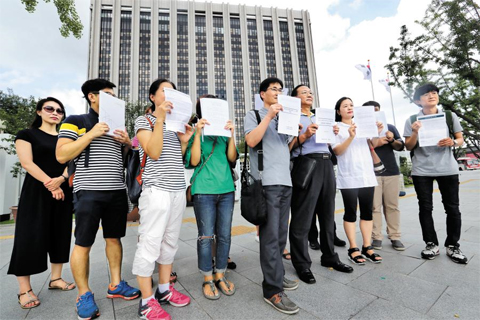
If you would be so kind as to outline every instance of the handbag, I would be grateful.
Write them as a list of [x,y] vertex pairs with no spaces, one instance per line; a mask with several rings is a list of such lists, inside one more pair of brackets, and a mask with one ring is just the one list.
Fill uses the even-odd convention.
[[[138,201],[142,190],[142,186],[143,182],[142,177],[146,163],[147,152],[146,154],[145,150],[141,162],[140,159],[140,153],[138,149],[130,149],[127,154],[125,162],[126,164],[126,184],[129,198],[132,204],[138,205]],[[148,121],[152,130],[154,129],[154,125],[148,117],[145,117]]]
[[313,175],[316,165],[316,160],[305,155],[302,155],[302,147],[300,144],[300,153],[294,161],[293,168],[291,172],[292,183],[295,188],[306,189],[309,185]]
[[186,190],[186,198],[187,202],[192,202],[191,186],[192,186],[198,176],[198,175],[203,168],[206,164],[212,155],[214,151],[217,140],[217,137],[215,137],[212,149],[208,157],[197,172],[195,176],[194,175],[193,180]]
[[[263,225],[267,220],[267,215],[265,193],[262,183],[261,177],[263,170],[263,148],[262,141],[260,141],[257,146],[258,160],[258,168],[260,175],[260,179],[256,179],[247,171],[246,165],[248,154],[248,146],[245,144],[245,153],[242,173],[241,178],[241,215],[249,222],[255,225]],[[254,110],[259,125],[261,121],[258,111]]]

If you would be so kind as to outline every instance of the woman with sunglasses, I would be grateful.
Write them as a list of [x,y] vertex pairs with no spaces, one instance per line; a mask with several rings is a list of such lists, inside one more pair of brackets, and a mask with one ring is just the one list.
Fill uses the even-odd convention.
[[[191,193],[193,197],[194,210],[197,222],[198,230],[197,246],[198,266],[204,278],[202,288],[203,294],[207,299],[214,300],[221,298],[217,289],[229,297],[235,293],[235,286],[225,278],[225,272],[227,268],[231,241],[231,228],[235,194],[235,187],[231,172],[230,163],[235,163],[238,155],[234,139],[234,125],[230,119],[225,125],[225,129],[230,131],[231,136],[229,138],[221,136],[203,136],[202,129],[209,124],[208,120],[202,118],[201,105],[201,98],[217,98],[212,95],[204,95],[197,101],[196,108],[197,117],[195,134],[190,139],[186,154],[186,168],[195,168],[191,181]],[[215,240],[216,244],[215,262],[216,266],[215,283],[213,276],[212,253],[212,244]]]
[[61,164],[56,160],[55,151],[57,140],[57,127],[65,116],[65,110],[63,104],[52,96],[38,101],[36,108],[36,116],[30,128],[20,131],[15,138],[16,151],[22,166],[27,172],[23,185],[19,202],[16,220],[14,244],[8,272],[17,276],[19,287],[18,301],[22,309],[29,309],[37,307],[41,303],[33,292],[30,281],[30,275],[41,273],[47,270],[47,254],[51,264],[51,280],[49,284],[49,289],[57,289],[67,291],[75,288],[75,284],[64,281],[61,276],[63,264],[69,262],[69,257],[72,228],[72,194],[67,182],[68,178],[66,164]]
[[[381,263],[382,259],[380,255],[374,252],[371,242],[373,223],[372,217],[374,190],[377,183],[371,151],[372,150],[366,138],[356,138],[356,126],[353,120],[354,112],[353,101],[349,98],[343,97],[337,101],[335,106],[336,114],[336,119],[339,130],[333,150],[337,157],[337,164],[338,168],[337,179],[337,188],[341,191],[345,209],[344,218],[344,227],[350,246],[348,250],[348,256],[349,260],[358,265],[364,265],[366,259],[373,263]],[[356,242],[356,235],[357,201],[360,209],[360,229],[363,240],[362,250],[359,249]],[[383,128],[383,124],[377,122],[378,132],[380,133]],[[373,138],[372,141],[375,146],[378,139]]]

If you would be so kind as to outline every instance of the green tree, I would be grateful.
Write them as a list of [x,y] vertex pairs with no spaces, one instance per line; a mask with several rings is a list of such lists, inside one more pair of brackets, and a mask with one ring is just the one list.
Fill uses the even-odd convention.
[[[10,135],[2,139],[2,141],[7,142],[8,146],[1,146],[0,150],[5,150],[8,155],[16,155],[14,139],[18,131],[28,128],[33,121],[35,116],[36,105],[37,101],[32,95],[28,98],[24,98],[14,94],[12,90],[8,88],[7,92],[0,91],[0,119],[4,127],[4,132]],[[17,177],[22,171],[20,163],[16,162],[11,171],[14,177]]]
[[427,9],[423,20],[415,22],[422,26],[425,32],[424,34],[414,37],[409,33],[407,26],[402,26],[399,41],[399,47],[390,47],[390,53],[389,62],[386,66],[392,75],[393,85],[399,87],[407,98],[413,103],[413,93],[416,86],[426,82],[433,82],[441,89],[440,103],[446,110],[450,110],[459,117],[468,148],[474,153],[480,151],[480,22],[479,5],[472,0],[457,0],[453,1],[433,0]]
[[[80,39],[82,35],[83,26],[76,10],[74,0],[53,0],[53,4],[56,6],[59,18],[62,24],[60,28],[60,33],[63,37],[67,38],[72,34],[75,38]],[[34,13],[38,4],[38,0],[20,0],[25,5],[25,9],[30,13]],[[46,3],[50,3],[52,0],[42,0]]]
[[138,101],[136,102],[128,102],[126,106],[125,117],[125,125],[130,138],[131,140],[135,136],[134,127],[136,118],[141,115],[143,115],[148,105],[144,102]]

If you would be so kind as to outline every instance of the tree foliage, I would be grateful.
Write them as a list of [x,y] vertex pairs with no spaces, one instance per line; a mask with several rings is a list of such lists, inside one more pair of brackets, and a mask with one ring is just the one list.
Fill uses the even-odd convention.
[[[61,22],[60,33],[63,37],[67,38],[72,34],[75,38],[80,39],[82,35],[83,26],[76,10],[74,0],[53,0],[53,3],[56,6],[58,15]],[[38,4],[38,0],[20,0],[25,5],[25,9],[30,13],[34,13]],[[52,0],[42,0],[46,3],[50,3]]]
[[[18,131],[28,128],[33,121],[35,116],[36,105],[37,101],[32,95],[28,98],[24,98],[14,94],[12,90],[8,89],[7,93],[0,90],[0,119],[4,126],[4,132],[10,135],[2,139],[2,141],[7,142],[8,146],[0,146],[0,150],[4,150],[7,154],[16,155],[14,139]],[[16,162],[11,171],[14,177],[17,177],[22,171],[20,163]]]
[[474,153],[480,151],[480,20],[479,5],[473,0],[456,0],[452,1],[438,0],[433,0],[429,6],[422,21],[415,21],[424,28],[425,34],[414,37],[409,33],[407,26],[402,26],[399,41],[399,47],[390,47],[390,53],[389,62],[386,66],[392,75],[393,84],[401,89],[406,97],[413,103],[413,93],[416,86],[428,82],[434,82],[440,89],[440,103],[444,109],[452,111],[459,117],[468,146]]
[[138,101],[136,102],[131,102],[127,103],[125,113],[125,125],[130,138],[131,140],[135,136],[134,127],[136,118],[139,116],[144,114],[147,107],[147,103]]

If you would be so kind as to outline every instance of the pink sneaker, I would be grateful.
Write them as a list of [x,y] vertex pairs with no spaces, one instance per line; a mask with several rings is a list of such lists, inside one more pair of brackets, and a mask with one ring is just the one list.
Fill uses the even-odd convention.
[[153,298],[148,301],[146,305],[142,306],[142,302],[140,299],[139,306],[138,315],[141,319],[152,320],[171,320],[171,316],[161,307],[159,303],[156,299]]
[[155,293],[155,297],[158,301],[160,304],[164,304],[169,303],[174,306],[177,307],[182,307],[188,305],[190,302],[190,298],[187,296],[175,290],[173,285],[170,285],[169,290],[161,294],[156,289]]

